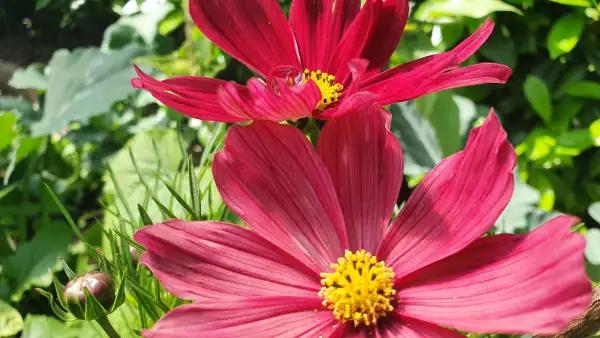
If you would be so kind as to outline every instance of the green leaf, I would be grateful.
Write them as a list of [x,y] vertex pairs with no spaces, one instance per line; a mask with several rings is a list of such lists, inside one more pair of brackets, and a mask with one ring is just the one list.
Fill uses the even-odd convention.
[[70,313],[61,308],[54,300],[54,297],[52,293],[43,290],[39,288],[34,289],[41,295],[46,298],[52,310],[57,317],[66,322],[75,320],[76,318]]
[[23,320],[21,314],[15,309],[11,306],[0,299],[0,337],[9,337],[15,335],[21,331],[23,327]]
[[561,135],[556,138],[557,142],[557,146],[572,149],[580,152],[593,146],[594,144],[594,140],[589,130],[587,129],[582,129],[578,130],[572,130],[565,133]]
[[36,0],[36,11],[39,10],[46,8],[51,2],[53,0]]
[[125,30],[131,30],[143,40],[146,44],[151,45],[154,41],[157,34],[159,22],[175,7],[169,2],[160,2],[156,6],[152,6],[152,10],[130,16],[123,16],[116,22],[107,28],[104,35],[104,39],[102,44],[103,48],[107,49],[107,47],[115,47],[114,39],[117,38],[119,33]]
[[39,315],[33,315],[29,314],[25,319],[21,338],[75,338],[79,337],[80,329],[77,327],[71,327],[63,322],[55,318]]
[[495,225],[496,228],[499,233],[515,233],[518,229],[526,227],[528,223],[528,217],[535,209],[541,198],[540,192],[521,180],[519,174],[515,172],[514,176],[515,182],[513,194],[507,206],[499,218]]
[[26,289],[33,285],[45,287],[51,283],[51,277],[48,273],[49,269],[54,269],[57,265],[59,257],[63,256],[67,253],[67,249],[72,237],[72,233],[68,226],[61,222],[45,223],[43,227],[31,241],[21,244],[12,255],[2,259],[3,273],[9,280],[13,293],[17,293]]
[[573,6],[586,7],[590,7],[591,5],[589,1],[590,0],[550,0],[550,1],[566,5]]
[[600,202],[595,202],[597,203],[594,203],[588,207],[588,212],[591,217],[597,222],[600,223]]
[[159,27],[159,33],[162,35],[167,35],[176,29],[183,24],[185,17],[184,11],[179,8],[173,10],[160,22]]
[[575,82],[567,83],[564,87],[563,85],[562,91],[572,96],[587,98],[593,99],[600,100],[600,83],[596,82],[588,81],[581,81],[579,82]]
[[130,79],[135,76],[131,63],[134,57],[141,55],[144,51],[138,47],[129,46],[116,52],[105,54],[96,48],[78,49],[71,53],[66,50],[59,50],[55,52],[49,63],[50,72],[49,79],[49,85],[45,99],[42,119],[38,122],[33,124],[31,131],[34,136],[45,135],[60,131],[68,126],[69,122],[76,121],[85,122],[91,117],[109,111],[113,102],[124,99],[135,90],[130,84]]
[[404,170],[407,175],[414,177],[422,175],[426,173],[438,164],[443,158],[443,154],[432,126],[415,108],[415,105],[411,103],[399,103],[391,106],[392,119],[391,128],[392,132],[398,137],[402,145],[405,161]]
[[33,89],[44,90],[48,88],[49,84],[48,78],[43,74],[42,70],[39,65],[36,64],[28,66],[26,69],[19,69],[14,72],[9,82],[9,85],[14,88],[21,89]]
[[420,113],[430,122],[434,130],[444,155],[448,156],[462,149],[465,143],[465,136],[470,129],[477,115],[477,107],[471,100],[454,94],[450,90],[445,92],[435,93],[415,100]]
[[563,16],[554,23],[547,38],[547,45],[552,59],[556,59],[559,57],[572,51],[579,41],[585,26],[585,19],[577,14],[571,14]]
[[522,14],[522,13],[519,9],[500,0],[479,0],[475,1],[469,0],[429,0],[421,4],[415,14],[416,20],[433,21],[438,18],[449,17],[464,16],[474,18],[482,18],[488,16],[492,13],[497,12],[512,12]]
[[10,145],[17,136],[16,125],[17,120],[16,116],[10,113],[0,113],[0,151],[4,149]]
[[529,75],[525,81],[523,90],[526,98],[536,113],[547,123],[551,122],[552,118],[552,103],[549,90],[545,82],[537,76]]
[[599,119],[595,121],[590,125],[589,130],[594,143],[596,146],[600,147],[600,119]]
[[600,265],[600,229],[591,228],[587,231],[586,236],[586,242],[585,255],[587,259],[591,264],[596,265]]

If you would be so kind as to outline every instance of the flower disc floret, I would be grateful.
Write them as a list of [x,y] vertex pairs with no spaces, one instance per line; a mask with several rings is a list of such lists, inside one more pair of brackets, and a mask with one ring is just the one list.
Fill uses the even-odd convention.
[[344,88],[344,86],[336,82],[336,77],[327,73],[320,71],[322,70],[312,71],[306,69],[301,75],[301,84],[304,85],[308,80],[312,80],[318,87],[321,93],[322,97],[321,102],[320,100],[315,109],[321,111],[323,110],[333,103],[337,102]]
[[333,315],[338,319],[344,321],[353,321],[355,327],[362,323],[367,326],[376,324],[380,317],[385,317],[393,308],[392,301],[396,292],[393,286],[395,274],[391,268],[387,267],[383,261],[379,262],[377,258],[364,250],[359,251],[355,253],[345,250],[345,256],[338,259],[337,263],[331,264],[332,273],[320,273],[322,288],[318,295],[324,298],[323,305],[334,311]]

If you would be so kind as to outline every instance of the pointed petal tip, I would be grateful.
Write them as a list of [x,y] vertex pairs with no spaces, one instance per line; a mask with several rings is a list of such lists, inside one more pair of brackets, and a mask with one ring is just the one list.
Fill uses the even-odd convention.
[[131,79],[131,84],[133,88],[141,89],[143,88],[143,84],[142,80],[138,78],[133,78],[135,79]]

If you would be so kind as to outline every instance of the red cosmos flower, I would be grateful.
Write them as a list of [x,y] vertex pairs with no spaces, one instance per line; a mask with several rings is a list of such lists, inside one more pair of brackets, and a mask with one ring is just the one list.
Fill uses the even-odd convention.
[[259,120],[247,127],[235,126],[229,132],[224,150],[217,154],[213,166],[214,177],[225,202],[251,229],[223,223],[174,220],[142,228],[133,237],[147,248],[140,262],[150,268],[169,292],[196,303],[175,308],[142,335],[153,338],[174,337],[462,337],[445,326],[472,332],[494,332],[555,334],[566,328],[569,321],[584,311],[591,300],[591,286],[584,271],[584,237],[569,230],[579,219],[559,215],[526,235],[481,236],[492,227],[513,194],[513,170],[516,156],[496,116],[492,112],[482,126],[472,131],[466,149],[446,159],[424,177],[394,221],[388,226],[402,181],[403,159],[400,144],[388,128],[390,114],[379,107],[369,107],[328,122],[322,131],[316,152],[298,128]]
[[[500,64],[482,63],[462,68],[457,67],[481,47],[493,30],[493,23],[488,20],[472,35],[451,51],[410,62],[380,73],[398,44],[408,18],[408,0],[368,0],[361,9],[361,0],[292,0],[289,23],[276,0],[191,0],[189,6],[191,17],[200,30],[219,47],[246,65],[267,81],[268,89],[278,93],[283,86],[300,86],[309,95],[318,97],[308,114],[321,119],[341,115],[375,99],[382,105],[408,100],[441,90],[487,83],[504,83],[511,74],[510,68]],[[266,112],[257,116],[248,111],[224,111],[218,103],[218,98],[226,90],[234,105],[253,105],[251,94],[265,84],[257,79],[251,79],[247,87],[212,78],[186,76],[157,81],[136,67],[139,78],[132,80],[133,86],[147,90],[162,103],[192,118],[224,122],[237,122],[255,120],[269,120],[277,122],[287,119],[296,120],[298,113],[287,116],[273,116]]]

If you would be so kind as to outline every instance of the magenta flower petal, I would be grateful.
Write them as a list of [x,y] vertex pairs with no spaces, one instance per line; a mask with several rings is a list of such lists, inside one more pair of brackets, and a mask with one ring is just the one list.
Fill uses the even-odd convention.
[[140,262],[151,270],[168,291],[183,299],[208,301],[216,299],[284,295],[302,297],[315,297],[320,288],[319,276],[295,258],[253,232],[235,225],[213,222],[189,222],[178,220],[172,220],[162,223],[145,227],[135,233],[134,239],[149,250],[142,255]]
[[393,314],[393,319],[386,323],[368,330],[356,331],[351,329],[343,338],[369,338],[373,337],[382,338],[459,338],[464,338],[464,336],[456,332],[454,332],[436,325],[410,318],[406,318]]
[[406,204],[385,235],[377,255],[393,268],[397,279],[434,262],[458,252],[473,242],[491,228],[511,198],[514,184],[513,171],[516,161],[516,154],[506,138],[506,134],[496,116],[492,111],[483,125],[471,131],[465,150],[449,157],[427,174],[413,192]]
[[570,232],[570,227],[580,221],[576,217],[560,216],[549,221],[541,227],[525,235],[501,235],[485,237],[478,240],[461,252],[415,273],[410,284],[399,286],[397,296],[398,306],[397,311],[404,315],[439,324],[473,332],[530,333],[552,335],[562,332],[571,320],[585,311],[591,300],[591,285],[586,276],[583,253],[585,242],[583,236]]
[[368,0],[349,27],[334,51],[327,72],[334,74],[340,82],[344,82],[349,73],[346,65],[351,59],[360,58],[367,59],[370,63],[368,70],[378,70],[386,64],[399,42],[408,18],[408,1],[404,0]]
[[291,5],[289,23],[297,43],[301,59],[302,65],[306,68],[313,70],[319,69],[323,70],[329,60],[327,53],[327,36],[332,15],[333,0],[321,0],[317,1],[311,0],[294,0]]
[[326,271],[331,263],[341,256],[348,245],[343,217],[333,185],[325,167],[302,132],[296,128],[269,122],[256,122],[247,127],[235,126],[230,129],[225,144],[224,150],[216,154],[213,166],[213,174],[218,188],[226,204],[254,231],[312,267],[316,273]]
[[147,338],[213,337],[228,338],[248,337],[253,338],[278,337],[341,337],[337,332],[343,331],[345,325],[338,325],[337,320],[327,311],[314,311],[321,306],[319,298],[302,298],[283,295],[279,297],[268,297],[252,299],[244,299],[187,305],[177,308],[158,321],[152,329],[143,331],[142,335]]
[[296,120],[300,118],[310,116],[314,108],[321,99],[321,93],[318,87],[314,82],[310,81],[304,86],[290,88],[288,84],[276,79],[272,81],[278,84],[278,94],[270,89],[258,79],[250,79],[248,85],[247,89],[231,83],[230,82],[218,89],[217,94],[219,102],[225,111],[232,115],[239,116],[248,116],[250,120],[265,120],[277,122],[284,120]]
[[300,66],[293,37],[284,14],[276,0],[191,0],[189,6],[190,14],[197,27],[212,41],[226,52],[248,66],[264,78],[270,71],[274,67],[286,65]]
[[361,86],[362,90],[370,91],[378,95],[378,101],[383,105],[405,101],[441,90],[460,87],[491,83],[505,83],[512,73],[511,68],[498,64],[485,63],[459,69],[455,69],[463,62],[477,51],[489,37],[493,31],[494,25],[488,18],[479,29],[452,50],[448,52],[413,61],[396,67],[367,79]]
[[343,35],[355,18],[359,12],[361,7],[361,0],[336,0],[333,9],[333,13],[328,32],[327,49],[327,55],[331,58],[332,53],[336,46],[337,46]]
[[[399,43],[408,19],[409,11],[408,0],[386,0],[382,6],[377,23],[368,40],[360,57],[369,60],[369,66],[368,70],[377,73],[386,65]],[[370,0],[373,1],[382,1],[380,0]]]
[[[420,96],[427,91],[431,84],[435,82],[437,77],[444,73],[457,69],[459,65],[457,56],[450,54],[441,54],[441,56],[429,57],[399,66],[402,70],[395,68],[389,71],[397,72],[392,76],[385,80],[376,82],[371,85],[365,85],[365,83],[370,83],[379,77],[379,75],[365,81],[361,86],[360,90],[371,92],[377,96],[377,101],[382,105],[406,101]],[[379,74],[382,75],[386,74],[386,72]]]
[[[138,67],[133,65],[139,77],[132,80],[133,87],[138,88],[143,88],[152,94],[157,100],[171,108],[176,110],[190,117],[205,120],[221,122],[239,122],[252,120],[249,116],[228,112],[222,109],[218,102],[217,93],[219,87],[230,83],[225,81],[211,78],[187,76],[170,78],[162,81],[157,80],[145,73]],[[231,84],[242,95],[247,95],[248,89],[239,85]]]
[[331,176],[339,199],[348,232],[349,250],[353,251],[364,249],[370,252],[375,252],[391,217],[398,195],[403,175],[403,157],[400,145],[396,138],[389,130],[391,115],[373,102],[370,109],[364,109],[342,117],[329,120],[322,131],[318,144],[317,151]]
[[429,84],[421,89],[423,93],[416,93],[415,97],[426,95],[436,92],[449,89],[458,88],[483,84],[490,84],[494,83],[499,84],[506,83],[513,71],[508,67],[500,64],[492,63],[480,63],[474,65],[450,71],[441,75]]
[[360,58],[362,52],[367,42],[367,38],[375,30],[381,7],[381,1],[367,1],[343,35],[341,41],[334,50],[329,64],[327,68],[327,72],[336,76],[337,81],[341,83],[345,83],[346,77],[351,73],[347,66],[349,60]]

